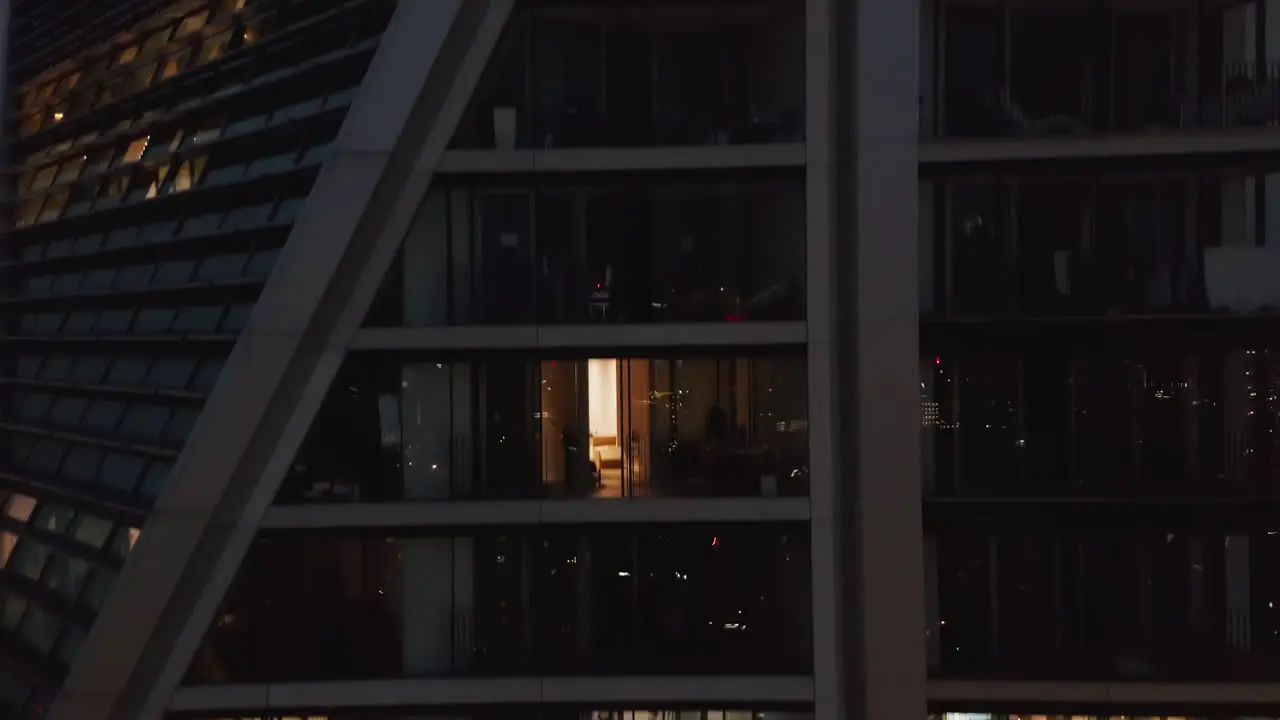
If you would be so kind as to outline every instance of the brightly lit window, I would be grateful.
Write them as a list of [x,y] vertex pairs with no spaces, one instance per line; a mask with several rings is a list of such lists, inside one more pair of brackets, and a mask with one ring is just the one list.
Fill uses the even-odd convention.
[[29,521],[33,514],[36,506],[36,501],[34,497],[22,494],[13,494],[5,508],[5,514],[12,519],[20,523],[25,523]]
[[50,165],[40,169],[37,173],[29,189],[33,191],[45,189],[53,183],[57,172],[57,165]]
[[131,141],[122,158],[121,162],[126,164],[139,162],[146,150],[150,139],[149,135]]
[[202,28],[206,24],[209,14],[207,10],[186,17],[181,23],[174,35],[175,39],[184,37]]

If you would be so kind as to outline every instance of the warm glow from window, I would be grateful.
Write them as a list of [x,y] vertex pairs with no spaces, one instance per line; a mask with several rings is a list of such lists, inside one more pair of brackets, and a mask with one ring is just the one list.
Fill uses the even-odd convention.
[[151,183],[146,194],[146,199],[154,199],[159,194],[160,188],[163,184],[169,170],[169,165],[164,165],[157,170],[155,178]]
[[134,163],[138,162],[146,151],[150,138],[148,135],[131,142],[126,150],[122,159],[122,163]]
[[166,61],[160,75],[160,79],[167,79],[177,75],[181,69],[180,57],[173,57]]
[[128,545],[130,550],[132,550],[140,535],[140,529],[131,527],[128,530]]
[[36,504],[35,498],[27,495],[19,494],[14,494],[10,499],[4,512],[12,519],[20,523],[25,523],[29,521],[34,511]]
[[0,533],[0,567],[6,566],[17,542],[17,536],[9,532]]
[[64,113],[61,111],[55,111],[52,117],[55,122],[60,122],[64,117]]
[[233,12],[238,12],[244,9],[246,5],[246,0],[236,0],[233,8]]
[[251,44],[259,38],[257,29],[250,27],[244,29],[242,36],[244,44]]
[[37,172],[29,190],[40,190],[49,187],[53,182],[56,176],[57,167],[54,164],[41,169]]
[[189,16],[182,21],[175,34],[175,38],[180,38],[190,34],[202,28],[206,23],[208,16],[208,10]]
[[124,49],[121,53],[118,59],[118,64],[123,64],[131,62],[138,54],[138,45],[133,45]]
[[214,128],[208,128],[197,131],[191,139],[194,144],[201,144],[214,141],[221,135],[222,128],[216,127]]
[[183,162],[179,167],[175,175],[170,191],[172,193],[178,193],[185,192],[191,189],[195,186],[204,167],[207,159],[202,157],[192,161]]

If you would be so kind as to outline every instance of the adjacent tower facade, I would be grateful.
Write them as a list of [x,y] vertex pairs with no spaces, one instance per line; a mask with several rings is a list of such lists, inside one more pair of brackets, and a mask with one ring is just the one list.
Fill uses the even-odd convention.
[[323,717],[737,720],[924,716],[926,708],[917,313],[919,11],[912,3],[769,0],[582,2],[556,0],[194,0],[84,4],[13,0],[9,10],[8,222],[2,262],[4,315],[0,479],[0,704],[6,717],[71,719]]

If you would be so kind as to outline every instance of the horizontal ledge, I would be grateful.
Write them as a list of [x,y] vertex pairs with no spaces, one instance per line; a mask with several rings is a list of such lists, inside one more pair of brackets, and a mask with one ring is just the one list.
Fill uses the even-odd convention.
[[701,170],[802,167],[806,161],[806,147],[804,143],[782,143],[776,144],[684,146],[673,146],[642,148],[586,148],[519,150],[451,150],[444,152],[436,170],[443,174],[548,173],[639,171]]
[[809,498],[760,497],[756,498],[637,499],[607,498],[585,500],[457,501],[391,503],[359,503],[274,506],[268,509],[261,523],[261,528],[293,530],[351,528],[509,526],[520,525],[602,523],[769,522],[810,520],[811,508]]
[[1280,152],[1280,129],[1241,128],[1232,130],[1208,132],[1178,131],[1120,136],[1024,137],[1020,138],[927,140],[921,142],[919,156],[921,165],[943,165],[951,163],[990,162],[1054,159],[1077,159],[1199,155]]
[[1272,705],[1280,704],[1280,685],[1264,682],[1087,682],[1052,681],[1047,682],[952,680],[930,679],[927,684],[927,694],[929,702],[982,703],[1024,703],[1028,712],[1034,712],[1036,707],[1072,705],[1109,704],[1130,704],[1163,705],[1182,703],[1193,705],[1216,704]]
[[174,712],[213,711],[259,713],[270,710],[418,707],[435,706],[569,704],[615,706],[620,703],[654,706],[696,703],[700,706],[743,704],[777,704],[808,703],[814,700],[814,686],[811,676],[664,676],[656,677],[448,678],[197,686],[181,687],[172,697],[168,710]]
[[355,334],[348,347],[352,350],[445,350],[597,348],[603,347],[634,348],[799,345],[807,341],[807,324],[802,321],[792,322],[767,322],[549,326],[449,326],[418,328],[363,328]]

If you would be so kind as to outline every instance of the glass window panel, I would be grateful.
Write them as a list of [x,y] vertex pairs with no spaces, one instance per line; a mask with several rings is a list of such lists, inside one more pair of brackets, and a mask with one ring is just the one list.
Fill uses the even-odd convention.
[[69,623],[62,634],[55,652],[55,658],[65,667],[69,667],[77,656],[85,638],[84,632]]
[[163,61],[159,75],[157,80],[165,80],[173,77],[180,73],[183,68],[183,62],[187,53],[178,53],[168,57]]
[[70,254],[73,246],[73,241],[70,239],[60,239],[49,244],[46,251],[46,258],[64,257]]
[[228,213],[227,225],[238,230],[256,228],[267,224],[273,205],[267,203],[253,206],[238,208]]
[[115,279],[116,269],[100,269],[91,271],[86,276],[84,282],[80,289],[83,292],[101,292],[110,290]]
[[31,296],[47,295],[52,291],[52,284],[55,276],[49,275],[43,275],[32,278],[27,282],[26,295]]
[[18,541],[18,537],[13,532],[0,532],[0,568],[6,567]]
[[51,562],[45,584],[68,600],[75,600],[88,577],[91,568],[88,563],[81,559],[67,556],[60,553]]
[[117,65],[125,64],[130,62],[137,57],[139,49],[137,45],[130,45],[122,50],[117,59]]
[[228,46],[232,36],[232,31],[226,31],[210,38],[206,39],[201,46],[196,59],[196,64],[203,64],[214,60],[222,56],[225,52]]
[[67,455],[61,469],[61,474],[81,483],[88,483],[93,480],[103,456],[102,452],[98,449],[84,446],[75,446]]
[[33,605],[24,617],[20,627],[20,634],[27,642],[41,653],[46,655],[50,653],[61,629],[62,622],[50,613]]
[[55,182],[60,183],[69,182],[78,178],[86,165],[87,160],[87,156],[78,156],[66,161],[59,167]]
[[146,462],[140,458],[135,456],[121,453],[111,453],[104,461],[99,469],[99,480],[101,484],[125,494],[132,493],[143,473],[146,468]]
[[88,310],[83,311],[77,311],[70,314],[61,331],[64,334],[85,334],[91,332],[98,316],[96,311]]
[[176,315],[176,311],[168,308],[142,310],[139,315],[138,320],[134,328],[135,333],[159,333],[168,331]]
[[140,227],[128,227],[118,229],[111,232],[106,236],[105,244],[107,248],[111,248],[130,247],[139,244]]
[[113,364],[107,378],[107,384],[116,386],[131,387],[142,385],[149,368],[150,360],[144,357],[121,357]]
[[32,517],[37,505],[35,498],[27,495],[19,494],[14,493],[9,500],[5,508],[5,514],[12,519],[20,523],[27,523]]
[[225,216],[223,213],[212,213],[188,218],[183,222],[181,233],[184,236],[211,234],[217,232]]
[[168,42],[174,31],[174,25],[169,25],[158,30],[148,37],[143,43],[141,50],[142,53],[150,53],[162,47]]
[[171,414],[168,408],[146,404],[138,404],[131,407],[126,413],[120,427],[120,433],[127,438],[146,441],[156,441],[160,439]]
[[27,226],[33,224],[39,215],[40,209],[44,201],[43,196],[21,201],[18,206],[15,216],[15,224],[20,227]]
[[39,580],[50,554],[46,547],[28,538],[21,538],[14,551],[8,569],[32,580]]
[[63,397],[55,401],[47,419],[48,422],[58,427],[70,430],[77,428],[88,406],[88,399],[81,397]]
[[204,27],[209,17],[209,11],[205,10],[188,16],[181,21],[174,35],[175,39],[184,37]]
[[39,222],[47,222],[55,220],[60,217],[68,202],[69,198],[69,193],[65,191],[55,191],[48,195],[39,215]]
[[27,600],[10,592],[2,592],[0,596],[0,621],[5,629],[12,630],[18,626],[27,608]]
[[181,309],[175,319],[171,331],[181,333],[212,333],[218,328],[218,322],[222,315],[222,308],[218,306],[189,306]]
[[105,547],[111,531],[111,525],[108,521],[90,514],[82,513],[77,516],[71,536],[82,544],[99,549]]
[[119,526],[112,539],[110,549],[113,555],[122,560],[126,559],[133,548],[140,533],[139,529],[126,526]]
[[223,255],[207,258],[201,263],[196,276],[198,280],[213,281],[231,280],[242,277],[248,257],[247,253],[237,253],[235,254]]
[[114,574],[103,568],[96,568],[86,584],[81,600],[83,604],[94,610],[100,610],[115,580]]
[[37,171],[30,187],[31,190],[42,190],[52,185],[56,177],[57,169],[57,165],[49,165]]
[[37,529],[54,534],[62,535],[68,531],[74,512],[67,507],[49,503],[44,503],[38,508],[33,525]]
[[232,306],[228,309],[226,315],[223,319],[219,329],[224,332],[240,332],[246,327],[249,317],[253,309],[253,304],[249,303],[241,303]]
[[153,285],[157,286],[176,285],[181,285],[189,282],[196,267],[196,262],[192,260],[181,260],[162,263],[153,278]]
[[173,237],[179,225],[179,221],[175,220],[148,224],[142,227],[140,234],[140,240],[144,243],[155,243],[167,241]]
[[245,275],[252,278],[265,278],[269,276],[279,255],[279,250],[272,249],[255,253],[246,270]]
[[146,497],[151,498],[157,497],[167,479],[171,464],[163,461],[153,461],[147,469],[138,491]]
[[95,324],[95,332],[107,334],[126,333],[133,318],[133,311],[127,310],[111,310],[102,312]]
[[170,358],[157,360],[153,365],[148,375],[146,385],[166,389],[182,389],[186,387],[191,378],[197,363],[191,358]]
[[186,440],[194,426],[199,415],[199,410],[190,408],[184,408],[174,412],[163,434],[163,439],[167,445],[180,446]]
[[300,213],[301,209],[305,202],[305,198],[294,198],[280,202],[272,221],[277,224],[292,224]]
[[107,434],[115,429],[123,416],[127,406],[123,402],[112,400],[101,400],[95,402],[91,405],[84,418],[83,423],[85,430],[99,434]]
[[224,364],[224,360],[219,358],[217,359],[211,359],[202,361],[190,384],[190,389],[199,392],[209,392],[213,387],[221,371]]
[[115,280],[115,287],[120,289],[131,290],[144,289],[148,287],[156,268],[152,265],[137,265],[122,268]]
[[230,163],[232,164],[219,165],[209,168],[201,181],[201,185],[214,186],[237,182],[243,178],[245,174],[246,165],[239,163]]
[[73,358],[69,355],[65,354],[55,354],[48,359],[41,368],[40,379],[44,380],[57,381],[66,378],[73,366],[74,362]]
[[52,289],[55,294],[60,295],[73,295],[77,293],[84,278],[83,273],[68,273],[55,276]]
[[54,399],[51,395],[40,393],[27,395],[18,407],[18,418],[23,421],[37,423],[42,421],[52,406]]
[[162,158],[170,153],[171,146],[177,136],[176,131],[158,133],[151,135],[146,148],[142,155],[142,161],[153,161]]
[[129,202],[135,202],[141,199],[153,199],[159,196],[170,172],[170,165],[166,164],[152,170],[143,171],[135,180],[135,184],[128,196]]
[[65,319],[65,315],[61,313],[42,313],[36,316],[36,324],[35,329],[38,334],[52,334],[57,333],[62,326]]
[[67,447],[65,443],[48,439],[41,439],[36,442],[28,456],[26,462],[27,467],[40,474],[51,475],[57,472]]
[[91,355],[77,359],[69,376],[73,382],[95,384],[100,382],[110,363],[109,357],[102,355]]
[[40,366],[43,361],[43,357],[36,355],[24,355],[19,358],[17,365],[17,375],[22,378],[34,378],[38,373]]
[[207,158],[201,157],[180,164],[171,181],[169,193],[179,193],[188,191],[197,185],[207,163]]
[[141,160],[149,145],[150,136],[146,136],[136,139],[130,142],[121,158],[121,163],[135,163]]
[[14,463],[20,466],[25,466],[27,455],[35,443],[35,439],[27,435],[16,435],[12,437],[10,444],[11,448],[10,457]]

